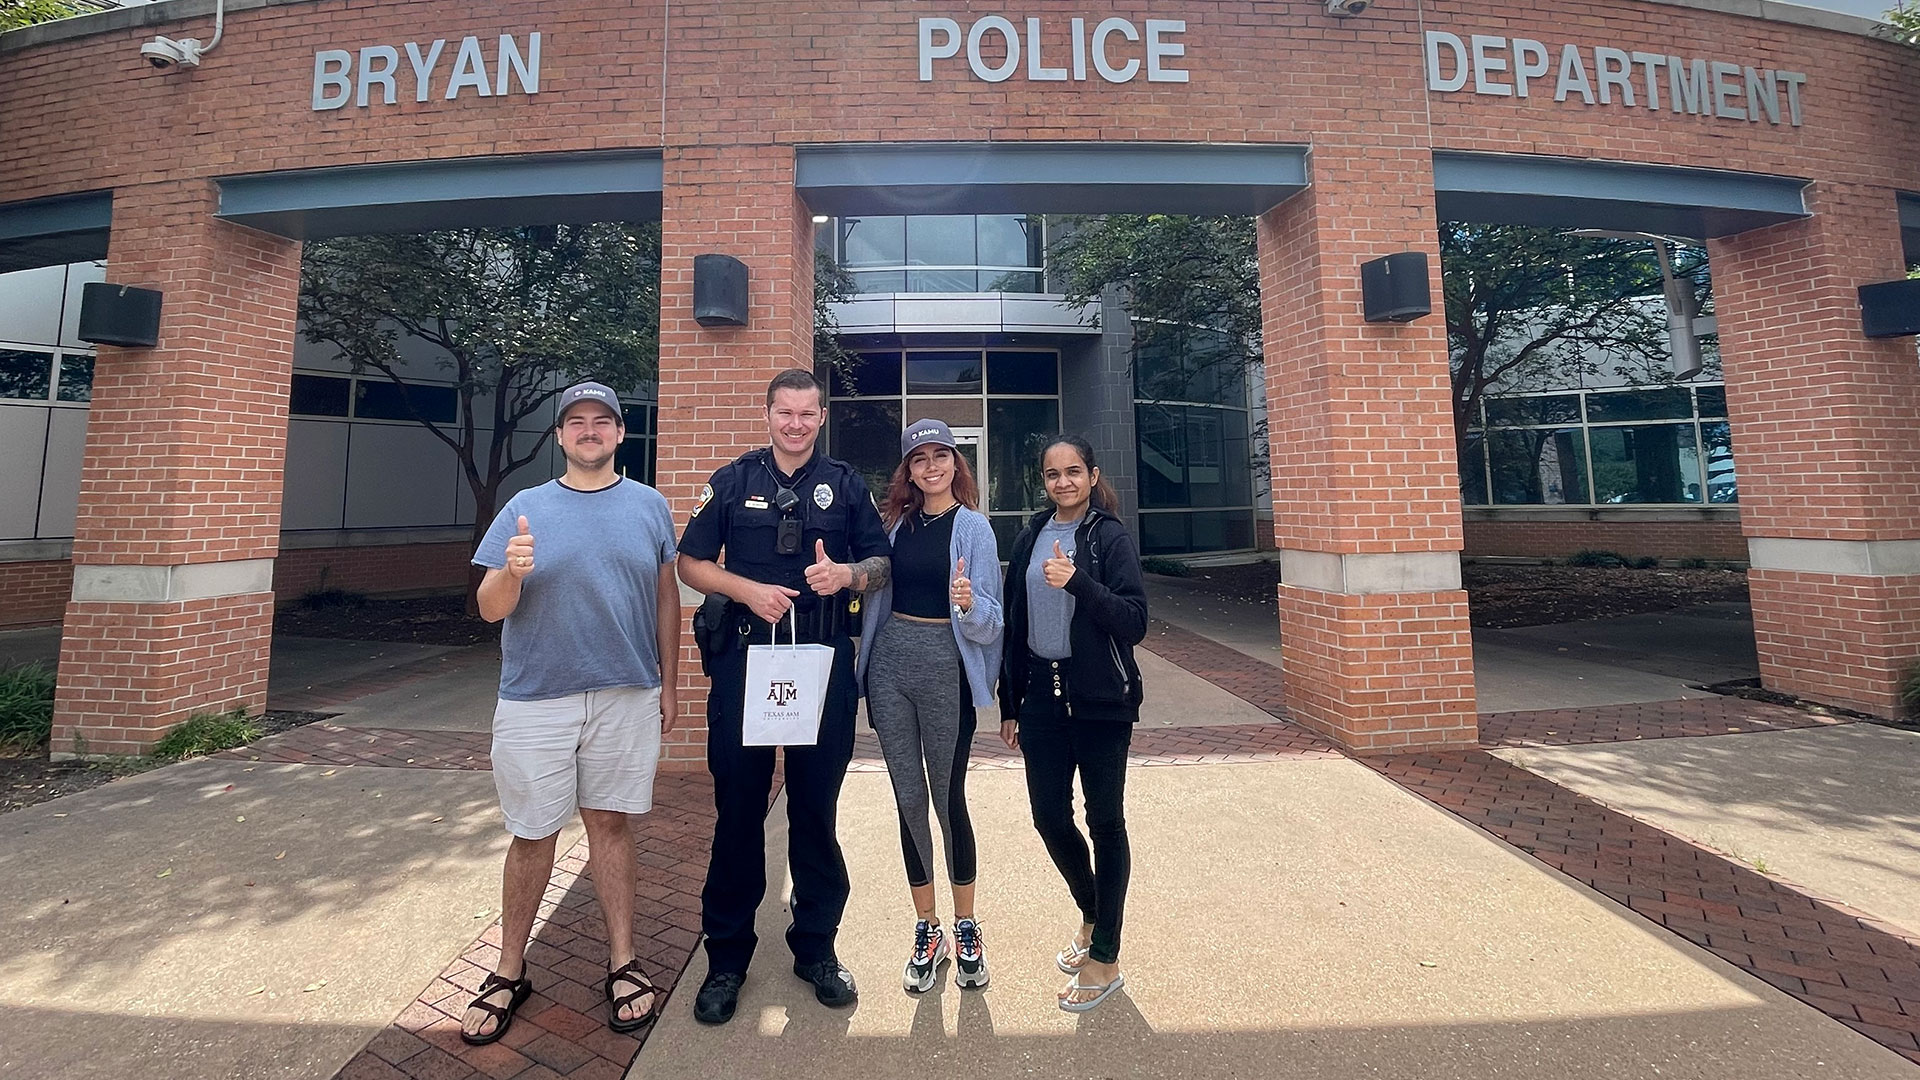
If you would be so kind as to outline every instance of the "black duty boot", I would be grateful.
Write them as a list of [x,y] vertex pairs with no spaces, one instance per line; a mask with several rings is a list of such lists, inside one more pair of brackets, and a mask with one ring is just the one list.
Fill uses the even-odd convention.
[[795,975],[813,985],[817,1000],[830,1007],[844,1007],[853,1005],[857,1000],[857,990],[852,974],[835,959],[828,959],[804,964],[796,960],[794,971]]
[[733,972],[710,972],[702,984],[695,999],[694,1008],[696,1021],[707,1024],[722,1024],[731,1020],[737,1008],[741,988],[744,982],[745,974]]

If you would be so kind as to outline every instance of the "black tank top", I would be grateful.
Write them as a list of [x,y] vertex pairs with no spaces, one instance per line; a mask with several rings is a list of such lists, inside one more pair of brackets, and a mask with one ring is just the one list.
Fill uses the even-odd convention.
[[952,576],[950,557],[953,524],[958,507],[923,525],[917,512],[910,512],[895,538],[892,563],[893,596],[892,607],[895,612],[922,618],[951,618],[949,592]]

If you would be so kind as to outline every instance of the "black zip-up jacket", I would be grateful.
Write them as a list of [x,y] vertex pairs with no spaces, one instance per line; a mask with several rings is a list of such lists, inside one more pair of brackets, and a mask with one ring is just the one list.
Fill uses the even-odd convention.
[[[1130,534],[1118,519],[1092,506],[1075,531],[1074,573],[1065,587],[1076,601],[1070,628],[1070,654],[1065,663],[1069,715],[1079,718],[1137,722],[1143,692],[1141,677],[1133,656],[1133,646],[1145,638],[1149,613],[1139,558]],[[1025,577],[1039,530],[1052,515],[1052,509],[1035,514],[1015,541],[1006,575],[1004,594],[1005,633],[999,697],[1003,719],[1018,719],[1019,704],[1027,689],[1030,654],[1027,647],[1028,613]]]

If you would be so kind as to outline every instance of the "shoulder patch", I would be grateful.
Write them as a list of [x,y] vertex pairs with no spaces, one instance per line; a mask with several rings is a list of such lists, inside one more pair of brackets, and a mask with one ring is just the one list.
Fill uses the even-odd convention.
[[711,483],[703,485],[697,499],[696,506],[693,512],[694,516],[698,516],[714,497],[714,491]]
[[832,507],[834,500],[834,493],[831,485],[823,482],[816,485],[813,492],[813,500],[820,509],[825,510]]

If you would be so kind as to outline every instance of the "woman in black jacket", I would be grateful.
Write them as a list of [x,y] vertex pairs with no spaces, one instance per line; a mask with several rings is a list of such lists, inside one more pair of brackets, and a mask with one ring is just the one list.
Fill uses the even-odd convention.
[[[1131,864],[1124,814],[1124,780],[1132,731],[1142,698],[1142,683],[1131,649],[1146,636],[1147,608],[1139,559],[1131,537],[1116,516],[1111,488],[1101,480],[1090,444],[1077,436],[1060,436],[1042,451],[1042,477],[1053,507],[1034,516],[1014,543],[1004,588],[1005,640],[1000,689],[1003,739],[1023,752],[1034,823],[1082,914],[1079,927],[1055,962],[1074,978],[1058,995],[1061,1009],[1078,1012],[1093,1008],[1125,983],[1118,967],[1121,924]],[[1077,770],[1085,793],[1092,852],[1073,819],[1073,779]]]

